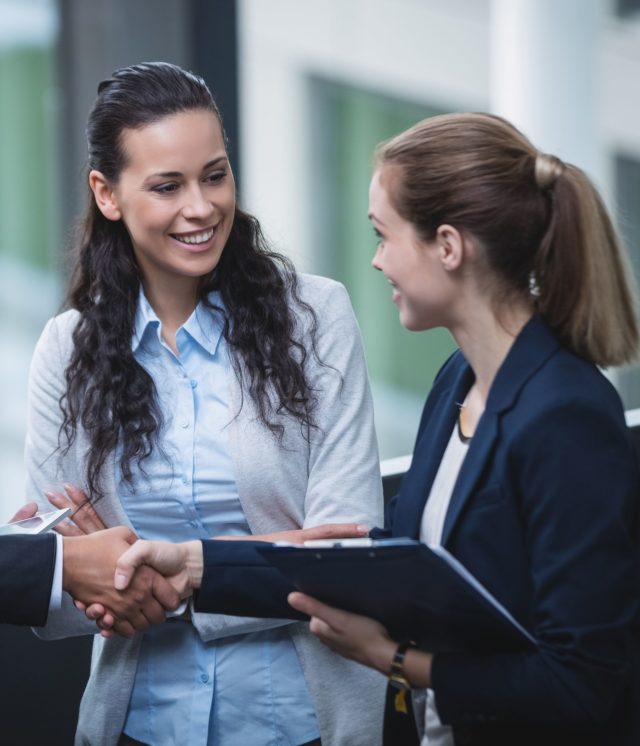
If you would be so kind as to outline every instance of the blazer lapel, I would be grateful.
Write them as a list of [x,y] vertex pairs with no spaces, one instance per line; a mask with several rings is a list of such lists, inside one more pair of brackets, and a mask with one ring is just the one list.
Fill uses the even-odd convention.
[[479,422],[457,478],[445,520],[441,540],[441,544],[445,547],[453,528],[465,504],[469,498],[489,458],[498,434],[498,414],[494,412],[489,412],[485,410]]
[[464,399],[473,379],[473,374],[466,361],[451,385],[441,392],[427,417],[426,425],[417,439],[410,469],[403,481],[398,498],[403,508],[394,512],[393,535],[418,538],[422,513],[447,444],[457,420],[459,405]]

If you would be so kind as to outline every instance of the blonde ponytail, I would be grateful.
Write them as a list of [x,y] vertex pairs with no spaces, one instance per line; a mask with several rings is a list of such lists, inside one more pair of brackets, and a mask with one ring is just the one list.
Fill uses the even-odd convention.
[[391,199],[398,213],[411,222],[424,240],[434,239],[438,226],[447,223],[472,234],[483,248],[496,297],[502,300],[520,296],[532,301],[566,346],[599,366],[612,366],[632,361],[637,354],[639,335],[631,269],[598,193],[582,171],[552,155],[539,152],[525,136],[503,118],[481,113],[457,113],[429,118],[377,147],[376,164],[394,168],[395,178]]
[[[550,189],[551,219],[538,251],[534,271],[539,294],[537,300],[539,311],[568,347],[580,355],[603,367],[618,365],[631,362],[637,356],[639,337],[636,296],[631,281],[633,273],[607,211],[597,191],[583,171],[578,168],[555,159],[555,179],[545,188]],[[539,172],[536,160],[536,178]]]

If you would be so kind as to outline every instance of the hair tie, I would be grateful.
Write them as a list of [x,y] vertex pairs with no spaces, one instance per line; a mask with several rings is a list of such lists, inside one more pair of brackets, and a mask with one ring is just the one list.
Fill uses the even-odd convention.
[[536,184],[542,190],[548,190],[553,188],[557,179],[564,172],[564,165],[562,161],[555,156],[546,153],[538,152],[535,159],[535,164],[534,171]]

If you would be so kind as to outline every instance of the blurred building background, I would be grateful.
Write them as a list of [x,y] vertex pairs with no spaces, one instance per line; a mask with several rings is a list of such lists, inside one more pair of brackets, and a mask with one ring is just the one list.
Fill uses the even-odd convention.
[[[640,0],[231,0],[0,0],[0,473],[0,521],[23,502],[22,456],[28,363],[43,322],[60,308],[65,280],[64,248],[84,199],[84,125],[98,82],[118,67],[149,59],[165,59],[193,69],[206,78],[223,112],[243,206],[258,216],[275,246],[292,257],[300,269],[334,277],[347,285],[362,329],[375,398],[381,455],[386,458],[410,452],[423,400],[438,367],[454,345],[444,331],[418,335],[401,330],[385,279],[369,268],[376,241],[367,220],[367,190],[374,144],[428,115],[455,110],[486,110],[505,115],[519,125],[540,147],[584,167],[601,188],[630,247],[636,275],[640,271]],[[640,373],[632,369],[611,372],[628,408],[640,406]]]

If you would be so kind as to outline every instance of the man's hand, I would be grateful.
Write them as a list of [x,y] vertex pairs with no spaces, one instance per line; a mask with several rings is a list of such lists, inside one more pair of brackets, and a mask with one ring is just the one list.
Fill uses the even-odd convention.
[[141,567],[127,590],[117,590],[114,586],[114,574],[118,558],[136,542],[136,535],[127,527],[117,527],[96,532],[86,536],[69,536],[64,538],[63,587],[71,596],[86,605],[100,604],[111,612],[115,620],[114,628],[119,634],[130,636],[136,631],[147,629],[152,624],[162,623],[165,619],[165,609],[175,609],[180,603],[179,594],[163,577],[149,567]]

